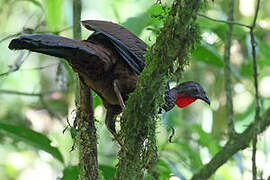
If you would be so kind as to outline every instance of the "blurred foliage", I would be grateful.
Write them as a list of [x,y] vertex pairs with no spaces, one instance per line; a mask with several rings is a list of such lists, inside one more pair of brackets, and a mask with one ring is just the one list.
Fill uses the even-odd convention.
[[[74,119],[74,87],[73,72],[64,60],[38,54],[32,53],[18,70],[6,76],[0,76],[0,180],[27,179],[35,179],[35,174],[46,180],[62,178],[62,180],[75,179],[78,174],[78,157],[76,148],[70,152],[72,145],[72,139],[70,133],[61,133]],[[198,16],[198,22],[201,29],[202,37],[201,43],[196,45],[191,53],[190,65],[188,65],[182,81],[192,80],[200,82],[207,92],[211,100],[211,108],[199,101],[184,109],[175,109],[161,116],[157,133],[157,138],[160,158],[155,170],[160,175],[160,179],[168,179],[173,176],[182,179],[189,179],[192,175],[196,171],[212,158],[227,140],[226,105],[226,100],[224,88],[223,58],[224,44],[226,37],[226,24],[212,21]],[[72,25],[72,0],[0,0],[0,74],[7,72],[20,53],[8,50],[8,43],[15,33],[23,34],[29,32],[58,32],[61,36],[72,37],[71,29],[62,30]],[[83,1],[83,8],[82,19],[100,19],[118,22],[137,35],[150,45],[155,42],[155,35],[162,26],[163,18],[169,10],[167,6],[172,1],[163,1],[163,7],[153,1],[129,0],[101,1]],[[237,132],[242,132],[254,118],[255,105],[249,29],[234,25],[231,62],[232,62],[234,106]],[[270,106],[270,50],[270,20],[269,15],[270,1],[263,0],[255,33],[257,44],[257,54],[259,69],[259,87],[263,111]],[[106,180],[112,179],[117,161],[116,157],[119,147],[113,141],[104,124],[104,115],[105,111],[98,96],[94,93],[94,101],[95,113],[97,121],[100,173]],[[251,153],[249,149],[236,154],[232,160],[220,168],[211,179],[251,179]],[[265,180],[270,174],[269,137],[269,130],[260,137],[258,148],[258,168],[262,173]],[[236,4],[235,13],[235,21],[248,24],[252,23],[255,1],[238,0]],[[201,13],[216,19],[226,19],[228,10],[228,2],[224,0],[216,0]],[[10,90],[24,92],[32,94],[38,93],[42,94],[42,99],[38,96],[24,96],[2,93],[1,90]],[[171,133],[171,127],[175,127],[175,134],[170,144],[168,140]],[[86,39],[90,32],[84,29],[82,39]],[[153,174],[145,174],[145,179],[153,179]],[[171,82],[171,87],[176,83]],[[39,174],[41,169],[44,174]],[[29,170],[31,175],[26,175]],[[64,63],[64,67],[59,66]]]

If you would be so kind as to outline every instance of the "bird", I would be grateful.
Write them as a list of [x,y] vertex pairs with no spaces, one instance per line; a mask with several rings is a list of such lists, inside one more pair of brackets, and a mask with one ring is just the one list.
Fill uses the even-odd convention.
[[[85,84],[99,95],[107,112],[106,111],[105,123],[109,131],[116,137],[115,121],[115,117],[125,110],[125,103],[128,98],[128,94],[134,91],[139,77],[145,66],[145,57],[147,45],[139,38],[134,34],[122,26],[112,22],[96,20],[86,20],[81,23],[87,29],[94,32],[85,40],[79,41],[73,40],[68,38],[50,34],[30,34],[21,36],[12,40],[9,45],[9,49],[14,50],[22,50],[24,49],[44,54],[66,59],[69,64]],[[175,105],[182,108],[187,106],[199,98],[209,104],[211,103],[203,88],[199,83],[192,81],[184,82],[173,88],[167,87],[164,98],[165,102],[161,108],[167,111],[171,110]]]

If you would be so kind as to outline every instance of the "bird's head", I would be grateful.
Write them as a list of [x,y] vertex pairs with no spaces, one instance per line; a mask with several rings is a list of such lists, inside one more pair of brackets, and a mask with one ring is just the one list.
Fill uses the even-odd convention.
[[175,103],[178,107],[183,108],[187,106],[192,103],[198,99],[200,99],[204,101],[208,104],[210,105],[210,101],[204,90],[200,84],[196,82],[192,81],[186,81],[188,82],[184,82],[175,87],[171,89],[168,89],[165,94],[165,103],[162,108],[166,111],[168,111],[172,109],[175,105]]

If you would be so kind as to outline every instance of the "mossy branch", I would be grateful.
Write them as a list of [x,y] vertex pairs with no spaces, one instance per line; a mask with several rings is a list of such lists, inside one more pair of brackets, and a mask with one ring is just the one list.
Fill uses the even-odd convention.
[[161,31],[154,46],[150,48],[146,57],[146,66],[139,79],[135,92],[129,95],[129,97],[126,110],[121,121],[121,130],[120,134],[124,145],[119,154],[119,163],[115,179],[119,180],[136,179],[142,179],[145,169],[150,169],[155,165],[157,158],[157,152],[155,136],[156,122],[157,117],[156,116],[158,110],[163,101],[163,95],[165,90],[165,86],[168,81],[173,78],[180,78],[184,66],[187,62],[189,52],[199,38],[199,34],[195,22],[198,12],[202,4],[202,0],[175,0],[169,14],[166,18],[164,26]]
[[78,132],[78,141],[77,141],[79,145],[80,167],[80,180],[98,180],[98,170],[97,149],[97,142],[95,122],[93,108],[93,98],[91,94],[91,90],[87,86],[82,83],[84,82],[80,82],[80,107],[76,115],[76,120]]
[[209,163],[204,166],[203,167],[199,172],[192,177],[192,180],[203,180],[207,179],[213,175],[217,169],[229,160],[235,153],[248,147],[250,143],[254,136],[258,136],[261,133],[266,130],[267,126],[268,128],[270,124],[270,107],[265,113],[260,121],[256,122],[256,121],[251,124],[244,132],[231,138],[230,139],[226,144],[221,151],[216,154]]
[[[75,78],[77,81],[77,89],[76,96],[77,112],[75,122],[77,129],[77,143],[79,147],[79,158],[80,172],[79,174],[80,180],[98,180],[98,171],[97,148],[97,140],[95,123],[93,107],[93,98],[91,94],[91,89],[84,84],[83,79],[80,79],[77,74]],[[81,40],[81,14],[82,4],[81,0],[73,0],[73,35],[75,40]]]

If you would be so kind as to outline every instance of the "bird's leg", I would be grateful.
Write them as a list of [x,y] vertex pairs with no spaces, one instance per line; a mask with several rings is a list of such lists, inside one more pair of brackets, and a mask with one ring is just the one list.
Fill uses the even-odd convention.
[[126,110],[125,109],[125,104],[122,97],[118,83],[117,79],[116,81],[115,79],[113,83],[115,93],[116,93],[117,98],[121,107],[122,111]]
[[116,132],[115,125],[115,116],[120,113],[121,113],[121,110],[119,106],[117,105],[113,106],[109,106],[107,107],[107,111],[105,121],[105,125],[106,123],[107,128],[111,133],[116,141],[121,145],[119,146],[123,146],[123,142],[120,139]]

